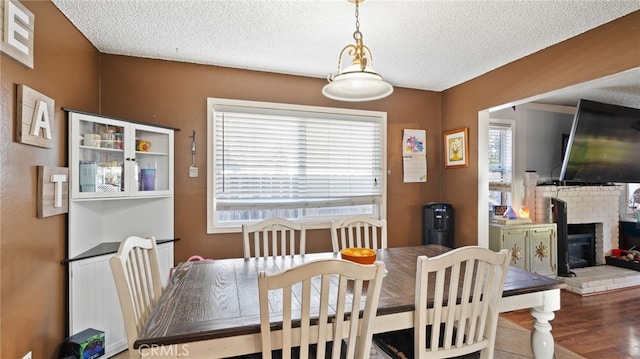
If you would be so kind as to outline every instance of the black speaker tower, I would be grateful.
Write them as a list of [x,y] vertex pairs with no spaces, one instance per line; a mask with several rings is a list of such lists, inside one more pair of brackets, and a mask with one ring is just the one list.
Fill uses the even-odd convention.
[[566,202],[555,198],[551,198],[552,208],[553,220],[557,225],[557,236],[558,276],[567,277],[574,277],[577,275],[570,270],[568,244],[568,234],[567,211]]

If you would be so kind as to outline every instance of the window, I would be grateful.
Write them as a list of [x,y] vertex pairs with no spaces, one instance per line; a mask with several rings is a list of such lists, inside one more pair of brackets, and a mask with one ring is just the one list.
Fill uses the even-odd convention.
[[488,140],[489,144],[489,179],[490,195],[489,204],[493,206],[502,205],[511,205],[511,189],[513,162],[513,125],[512,121],[498,121],[492,120],[489,125],[489,136]]
[[386,113],[377,112],[209,98],[208,103],[209,120],[208,147],[209,164],[208,181],[208,233],[215,233],[239,231],[241,224],[254,222],[273,217],[281,217],[293,220],[305,220],[311,227],[324,228],[332,219],[357,214],[383,218],[386,201],[386,183],[383,175],[386,171]]
[[627,210],[628,214],[632,214],[632,215],[636,212],[640,210],[640,183],[626,183],[627,191]]

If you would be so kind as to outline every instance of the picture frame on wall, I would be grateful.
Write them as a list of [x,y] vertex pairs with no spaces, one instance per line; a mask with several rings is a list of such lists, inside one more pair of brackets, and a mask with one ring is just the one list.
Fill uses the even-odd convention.
[[469,163],[468,158],[469,154],[468,147],[468,128],[464,128],[448,131],[444,133],[444,152],[445,168],[463,168],[468,167]]

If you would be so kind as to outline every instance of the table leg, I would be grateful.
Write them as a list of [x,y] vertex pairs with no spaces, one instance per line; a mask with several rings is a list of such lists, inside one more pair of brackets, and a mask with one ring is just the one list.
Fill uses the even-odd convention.
[[534,319],[533,328],[531,334],[531,345],[534,358],[539,359],[552,359],[554,356],[554,340],[551,331],[551,326],[549,322],[554,319],[555,315],[553,311],[546,311],[541,307],[533,307],[530,312]]

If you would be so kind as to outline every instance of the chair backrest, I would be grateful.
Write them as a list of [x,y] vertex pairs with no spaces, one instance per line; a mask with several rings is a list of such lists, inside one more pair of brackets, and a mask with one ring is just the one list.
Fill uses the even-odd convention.
[[[449,358],[483,350],[493,353],[499,311],[497,307],[502,294],[510,259],[510,251],[506,249],[497,252],[484,248],[471,246],[459,248],[432,258],[421,256],[417,259],[414,329],[414,350],[417,358]],[[433,292],[433,302],[429,301],[429,287]]]
[[355,247],[363,247],[377,249],[383,249],[387,248],[387,236],[386,221],[364,216],[353,216],[331,222],[331,234],[333,251],[338,252],[344,248]]
[[304,222],[297,222],[291,221],[281,218],[270,218],[251,225],[242,225],[244,254],[244,258],[258,257],[282,256],[300,254],[305,254],[306,238],[306,231]]
[[115,283],[124,321],[129,351],[128,355],[132,358],[140,358],[139,353],[133,348],[133,344],[147,319],[150,312],[157,302],[162,289],[155,237],[144,238],[132,236],[127,238],[120,244],[117,254],[109,260]]
[[[292,348],[295,353],[293,357],[307,358],[315,347],[315,358],[328,358],[327,346],[332,358],[369,358],[371,347],[373,327],[383,278],[384,263],[379,261],[371,265],[363,265],[339,259],[324,259],[305,263],[279,273],[268,274],[263,271],[259,272],[259,289],[262,353],[264,359],[271,359],[272,349],[282,349],[282,358],[287,359],[292,357]],[[281,329],[280,335],[273,333],[272,329]],[[356,312],[360,315],[350,315]]]

